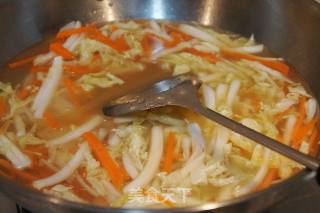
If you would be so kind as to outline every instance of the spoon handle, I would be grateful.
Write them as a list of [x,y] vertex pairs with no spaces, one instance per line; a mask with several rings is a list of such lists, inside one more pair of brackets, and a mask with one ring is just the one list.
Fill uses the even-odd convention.
[[195,104],[197,105],[192,107],[195,111],[212,120],[223,126],[232,130],[233,131],[269,148],[272,150],[277,152],[305,166],[310,169],[315,170],[319,170],[319,161],[313,157],[310,156],[296,150],[271,138],[260,133],[243,125],[228,118],[199,104]]

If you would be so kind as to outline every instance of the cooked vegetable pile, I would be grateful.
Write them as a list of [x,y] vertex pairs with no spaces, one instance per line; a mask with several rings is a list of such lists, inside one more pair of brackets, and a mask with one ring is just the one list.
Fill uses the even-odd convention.
[[[168,75],[195,74],[203,83],[198,95],[205,106],[253,129],[305,153],[313,154],[317,151],[318,137],[318,102],[309,94],[298,80],[293,69],[280,58],[265,57],[265,47],[255,42],[253,36],[249,39],[230,34],[220,33],[202,26],[151,21],[128,21],[108,23],[99,28],[94,24],[83,25],[76,20],[62,27],[50,44],[47,52],[9,63],[12,74],[22,68],[28,71],[27,77],[19,85],[0,82],[0,171],[2,175],[20,182],[43,192],[73,201],[116,207],[144,207],[157,208],[186,206],[229,199],[263,189],[293,175],[304,167],[191,111],[174,107],[167,107],[135,114],[125,117],[109,118],[101,114],[102,102],[97,102],[98,97],[109,94],[143,80],[140,76],[154,76],[158,71]],[[150,69],[151,65],[158,69]]]

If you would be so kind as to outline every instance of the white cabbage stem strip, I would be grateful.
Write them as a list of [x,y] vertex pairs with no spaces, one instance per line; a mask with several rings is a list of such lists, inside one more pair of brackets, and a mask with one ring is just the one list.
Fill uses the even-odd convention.
[[317,109],[317,102],[314,98],[310,98],[306,103],[305,107],[306,109],[306,120],[307,122],[311,121],[314,117],[316,113]]
[[0,153],[4,155],[14,166],[14,167],[18,169],[22,169],[31,165],[31,161],[28,156],[23,153],[16,145],[5,136],[4,135],[0,135]]
[[[34,59],[33,63],[35,66],[40,65],[46,64],[56,56],[57,56],[56,54],[50,51],[48,53],[42,54],[38,56]],[[82,38],[82,35],[72,35],[64,42],[63,46],[70,51],[73,51],[75,48],[79,43]],[[81,22],[77,21],[72,21],[64,26],[59,30],[61,31],[69,29],[77,28],[81,27]]]
[[246,185],[241,188],[237,191],[235,192],[237,196],[245,194],[250,192],[261,183],[268,171],[269,161],[269,157],[270,159],[271,152],[269,149],[265,149],[264,154],[263,161],[261,166],[253,179]]
[[151,144],[148,158],[147,162],[145,166],[139,175],[132,181],[123,188],[124,193],[125,192],[129,192],[143,187],[149,183],[153,178],[157,171],[159,167],[161,159],[163,152],[163,141],[164,143],[163,128],[160,126],[153,126],[151,130]]
[[291,140],[292,135],[294,126],[296,122],[296,116],[292,115],[290,115],[287,119],[285,126],[284,132],[283,135],[283,140],[282,142],[287,145],[289,145]]
[[230,85],[227,97],[227,102],[226,100],[227,106],[231,107],[236,98],[238,92],[240,88],[241,82],[238,80],[233,80]]
[[66,24],[62,27],[60,28],[59,32],[70,29],[77,28],[81,27],[81,22],[79,21],[72,21]]
[[170,41],[171,40],[173,39],[168,35],[166,31],[162,30],[159,24],[153,20],[150,21],[150,26],[152,30],[153,30],[155,34],[165,39]]
[[113,122],[117,124],[123,124],[130,123],[137,119],[138,118],[132,117],[115,117],[114,119],[113,117]]
[[201,132],[201,130],[198,124],[196,123],[191,123],[187,125],[188,132],[191,136],[192,140],[192,143],[196,145],[200,148],[200,149],[202,152],[205,146],[205,141],[203,136]]
[[115,133],[113,132],[109,135],[108,139],[108,143],[110,146],[114,146],[118,145],[121,141],[120,137]]
[[108,193],[106,194],[108,201],[109,202],[113,202],[121,197],[121,193],[108,181],[105,178],[102,182],[102,183],[104,187]]
[[113,40],[114,41],[115,40],[122,36],[126,31],[122,29],[118,29],[116,30],[112,33],[110,37],[112,41]]
[[279,72],[264,65],[258,62],[253,61],[243,60],[249,67],[256,70],[260,72],[268,73],[268,74],[276,79],[284,81],[288,83],[295,83],[289,79]]
[[75,177],[76,179],[79,183],[87,192],[93,196],[98,197],[99,195],[92,187],[88,185],[82,177],[78,174],[76,174]]
[[186,48],[190,48],[196,41],[194,40],[190,40],[192,41],[183,42],[179,43],[179,44],[172,48],[168,48],[155,52],[157,53],[152,54],[151,58],[152,60],[156,60],[160,58],[173,53],[178,52]]
[[53,64],[52,65],[49,70],[48,74],[45,80],[39,90],[35,98],[33,103],[32,108],[34,111],[34,116],[37,118],[42,118],[42,117],[54,94],[54,93],[58,87],[63,71],[63,61],[61,56],[54,58]]
[[38,189],[41,189],[45,187],[54,185],[61,182],[65,180],[72,175],[75,170],[79,167],[83,160],[85,155],[85,152],[88,151],[88,146],[86,143],[82,143],[84,144],[81,144],[78,150],[73,156],[66,166],[61,169],[61,170],[49,177],[37,180],[33,182],[33,186]]
[[138,176],[138,171],[136,167],[135,167],[133,162],[132,161],[132,160],[129,155],[125,152],[122,155],[122,161],[125,169],[131,178],[134,179]]
[[232,48],[233,52],[234,51],[249,53],[259,53],[263,51],[264,47],[264,45],[262,44],[258,44],[260,45],[244,46],[236,48]]
[[225,146],[229,140],[230,134],[229,130],[221,126],[219,126],[216,128],[216,132],[213,143],[214,144],[213,149],[213,157],[215,161],[223,161],[224,159],[225,151],[224,153]]
[[178,170],[175,172],[173,174],[177,172],[180,172],[183,178],[200,166],[203,162],[205,156],[206,155],[202,154],[200,155],[199,155],[193,159],[192,160],[188,160],[180,170]]
[[17,132],[17,136],[20,137],[26,135],[26,128],[25,124],[20,115],[16,115],[13,117],[14,121],[15,128]]
[[181,24],[179,28],[181,31],[195,38],[197,38],[204,41],[211,42],[217,45],[221,45],[223,43],[217,39],[217,38],[210,34],[193,26],[184,24]]
[[222,83],[219,83],[216,89],[216,105],[217,105],[223,101],[225,99],[227,91],[227,85]]
[[49,146],[54,145],[59,145],[64,144],[77,138],[81,136],[86,132],[90,131],[96,127],[103,122],[103,118],[100,116],[95,116],[90,119],[90,120],[78,127],[72,131],[60,137],[50,140],[48,143]]
[[283,99],[276,104],[275,106],[278,112],[282,112],[288,109],[296,103],[297,102],[293,100],[288,98],[285,98]]
[[182,145],[183,155],[183,159],[186,160],[190,157],[191,147],[191,141],[189,137],[185,136],[183,136],[182,139]]
[[205,106],[211,110],[215,110],[216,106],[216,104],[215,91],[209,86],[205,84],[203,84],[202,87],[202,91],[204,99]]

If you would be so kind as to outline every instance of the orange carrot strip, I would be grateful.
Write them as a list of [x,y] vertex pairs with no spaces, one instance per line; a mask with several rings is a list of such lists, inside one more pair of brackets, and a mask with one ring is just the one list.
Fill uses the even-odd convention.
[[119,43],[122,43],[118,41],[118,43],[114,42],[113,40],[106,36],[101,32],[97,29],[95,29],[94,32],[93,32],[89,34],[88,35],[89,38],[96,40],[108,46],[109,46],[119,52],[125,51],[121,45],[119,47]]
[[75,59],[75,55],[67,49],[60,43],[55,42],[57,43],[52,43],[49,48],[50,50],[51,51],[63,57],[64,59],[69,60]]
[[272,184],[272,181],[276,179],[278,176],[278,169],[274,168],[273,168],[269,169],[269,170],[267,174],[264,178],[262,182],[256,187],[255,191],[258,191],[268,187]]
[[298,149],[300,147],[302,140],[309,132],[313,130],[317,121],[317,119],[313,119],[305,125],[300,128],[299,129],[295,135],[295,137],[294,137],[291,145],[293,146],[291,147]]
[[124,180],[120,167],[117,164],[112,158],[109,154],[106,148],[98,138],[91,132],[87,132],[83,134],[83,138],[87,141],[90,147],[97,158],[110,176],[112,183],[119,189],[122,187]]
[[301,96],[299,104],[298,114],[296,122],[293,128],[292,137],[291,135],[292,140],[292,144],[293,144],[297,143],[293,141],[295,141],[297,137],[296,135],[298,134],[299,130],[303,124],[306,114],[305,111],[305,106],[306,98],[303,96]]
[[180,35],[179,36],[182,40],[183,41],[188,41],[192,39],[193,38],[189,35],[181,31],[175,26],[169,25],[165,25],[165,28],[168,33],[172,36],[172,33],[175,33],[176,35]]
[[13,167],[11,163],[6,160],[2,159],[0,159],[0,166],[12,172],[12,173],[20,178],[21,178],[29,182],[31,182],[37,179],[36,177],[24,171],[19,170]]
[[22,88],[22,89],[18,91],[17,96],[19,99],[23,100],[28,97],[31,93],[29,92],[31,91],[26,88]]
[[43,116],[43,117],[46,122],[51,128],[56,129],[60,128],[61,126],[59,122],[51,113],[47,112],[45,112]]
[[176,137],[174,133],[172,132],[170,132],[167,137],[166,144],[166,151],[163,166],[163,171],[169,173],[172,171],[172,167],[174,156],[174,150],[176,142]]
[[166,198],[162,196],[158,193],[154,193],[149,191],[144,190],[144,194],[150,198],[163,204],[166,206],[171,207],[175,207],[175,204],[173,202]]
[[32,61],[38,56],[36,55],[37,56],[32,56],[22,59],[16,61],[8,64],[8,66],[10,69],[14,69],[21,66],[34,62]]
[[309,140],[309,153],[311,154],[316,153],[318,145],[318,132],[317,128],[314,128]]
[[266,58],[258,56],[245,53],[241,53],[239,52],[226,49],[221,49],[220,52],[222,56],[228,59],[235,60],[237,60],[244,59],[252,61],[257,61],[264,65],[276,70],[286,75],[288,75],[290,69],[288,65],[285,63],[279,60],[269,60]]
[[164,46],[167,48],[171,48],[177,45],[183,41],[184,40],[182,36],[180,36],[182,35],[176,32],[172,32],[171,34],[170,32],[170,35],[172,39],[172,41],[165,41]]
[[31,68],[31,72],[40,72],[47,73],[50,67],[51,66],[32,66]]
[[183,50],[187,52],[188,52],[194,55],[200,56],[201,57],[212,63],[216,63],[217,61],[217,59],[216,54],[200,51],[196,49],[192,48],[187,48]]
[[114,41],[115,44],[120,52],[122,52],[130,49],[130,48],[123,34],[122,36],[121,36]]
[[89,33],[93,31],[94,31],[94,29],[92,25],[88,25],[90,26],[78,27],[80,28],[70,29],[64,30],[58,33],[56,37],[58,39],[64,39],[70,36],[76,34],[85,33]]
[[6,99],[2,96],[0,96],[0,118],[2,117],[7,113],[8,109],[8,104]]

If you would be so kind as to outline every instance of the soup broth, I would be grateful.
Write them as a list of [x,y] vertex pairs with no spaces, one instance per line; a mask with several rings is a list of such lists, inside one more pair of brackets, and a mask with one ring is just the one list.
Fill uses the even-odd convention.
[[230,199],[266,188],[293,175],[304,167],[189,110],[176,107],[165,107],[121,117],[107,117],[102,114],[102,107],[113,99],[140,89],[162,79],[177,75],[193,74],[203,82],[198,94],[204,106],[255,130],[303,152],[314,156],[318,142],[318,105],[316,100],[304,87],[295,71],[282,58],[273,58],[263,45],[256,43],[253,36],[248,39],[231,34],[218,32],[203,26],[151,21],[125,21],[108,23],[99,28],[94,24],[82,25],[78,20],[65,25],[55,36],[51,36],[10,62],[8,69],[3,71],[0,76],[0,171],[2,175],[40,191],[69,200],[106,206],[131,208],[140,207],[156,208],[181,207]]

